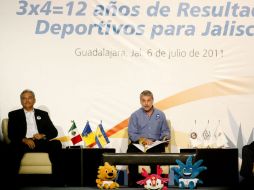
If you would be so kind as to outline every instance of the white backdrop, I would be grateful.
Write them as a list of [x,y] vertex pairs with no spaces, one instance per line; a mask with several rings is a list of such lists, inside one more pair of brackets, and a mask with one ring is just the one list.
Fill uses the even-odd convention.
[[[71,120],[75,120],[81,133],[88,119],[94,131],[101,120],[106,131],[111,130],[109,147],[115,147],[118,152],[125,152],[127,143],[126,121],[132,112],[139,108],[139,93],[146,88],[154,93],[156,107],[162,109],[172,124],[173,136],[172,145],[172,151],[179,151],[179,148],[190,146],[189,133],[194,130],[202,135],[205,129],[211,132],[218,128],[227,135],[228,147],[234,147],[238,145],[240,150],[242,145],[253,139],[254,114],[254,82],[253,47],[254,37],[253,12],[254,2],[249,0],[243,1],[179,1],[153,0],[141,1],[131,0],[127,2],[122,0],[114,1],[70,1],[66,0],[60,1],[53,0],[49,1],[36,0],[18,1],[1,0],[0,23],[0,119],[6,118],[11,110],[20,108],[19,94],[22,90],[28,88],[34,90],[37,100],[36,106],[49,111],[52,120],[59,130],[59,137],[65,137],[71,125]],[[212,26],[208,36],[204,34],[210,22]],[[111,10],[115,8],[116,12],[107,14],[107,7]],[[71,145],[69,141],[62,141],[66,145]],[[241,130],[242,136],[238,135]]]

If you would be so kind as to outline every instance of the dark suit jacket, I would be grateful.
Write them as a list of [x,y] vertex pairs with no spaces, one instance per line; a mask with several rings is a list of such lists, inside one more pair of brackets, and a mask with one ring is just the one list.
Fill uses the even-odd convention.
[[[14,111],[9,112],[8,117],[9,117],[8,126],[8,136],[12,143],[19,143],[23,140],[22,139],[26,137],[27,127],[26,119],[24,110],[23,109],[19,109]],[[42,133],[46,135],[46,139],[49,140],[56,137],[58,134],[57,130],[50,119],[48,113],[44,111],[38,109],[34,109],[35,113],[35,118],[37,126],[39,133]]]

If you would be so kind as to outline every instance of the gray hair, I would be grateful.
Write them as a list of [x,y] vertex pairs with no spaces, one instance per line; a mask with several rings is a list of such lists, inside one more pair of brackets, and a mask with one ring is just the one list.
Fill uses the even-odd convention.
[[28,89],[26,89],[22,91],[20,95],[20,99],[22,99],[22,96],[26,93],[31,93],[34,98],[35,98],[35,94],[32,90]]
[[145,90],[141,92],[140,97],[141,98],[143,96],[149,96],[153,98],[151,99],[155,99],[153,97],[153,93],[152,92],[148,90]]

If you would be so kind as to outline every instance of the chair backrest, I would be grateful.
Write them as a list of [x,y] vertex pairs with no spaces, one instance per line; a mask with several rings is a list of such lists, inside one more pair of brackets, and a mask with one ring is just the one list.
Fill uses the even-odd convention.
[[10,143],[10,139],[8,137],[8,119],[6,118],[2,120],[2,127],[3,141],[8,144]]

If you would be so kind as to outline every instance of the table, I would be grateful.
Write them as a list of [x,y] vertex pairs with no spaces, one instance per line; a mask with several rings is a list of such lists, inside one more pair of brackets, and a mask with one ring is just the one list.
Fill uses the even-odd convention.
[[164,165],[174,165],[176,164],[175,160],[177,159],[183,161],[181,162],[186,162],[186,161],[189,156],[194,156],[195,158],[195,154],[187,153],[105,153],[104,152],[103,157],[104,162],[108,162],[113,165],[128,165],[132,164],[137,165],[149,165],[153,164]]
[[77,147],[79,148],[69,148],[63,149],[63,153],[64,179],[66,186],[96,186],[96,182],[95,181],[97,177],[98,172],[98,168],[100,165],[104,165],[102,157],[103,152],[104,153],[115,153],[115,149],[113,148],[83,148]]
[[230,187],[236,186],[239,184],[239,180],[238,157],[238,149],[236,148],[223,148],[218,149],[214,148],[201,148],[199,149],[180,149],[181,154],[182,153],[196,153],[196,161],[202,159],[203,159],[203,161],[202,166],[206,166],[208,169],[202,172],[198,177],[204,181],[204,183],[202,186],[210,187],[208,186],[232,186]]

